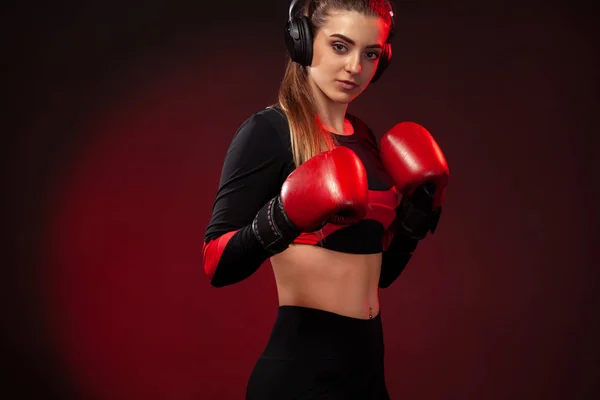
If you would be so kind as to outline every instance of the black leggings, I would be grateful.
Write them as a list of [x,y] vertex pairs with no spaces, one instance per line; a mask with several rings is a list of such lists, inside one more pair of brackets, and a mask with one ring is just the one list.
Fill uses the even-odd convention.
[[265,350],[259,358],[249,379],[246,395],[246,400],[294,400],[323,399],[336,400],[340,399],[389,400],[384,374],[384,346],[380,314],[370,320],[358,319],[320,310],[296,306],[280,306],[272,333]]

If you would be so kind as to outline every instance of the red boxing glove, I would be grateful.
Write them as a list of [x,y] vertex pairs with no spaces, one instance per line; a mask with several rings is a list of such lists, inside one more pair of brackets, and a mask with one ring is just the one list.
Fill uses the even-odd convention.
[[340,224],[349,224],[357,222],[365,217],[368,203],[368,182],[365,168],[358,156],[350,149],[345,147],[337,147],[330,151],[326,151],[311,158],[290,174],[282,186],[280,194],[282,205],[286,215],[295,227],[302,232],[311,232],[319,229],[328,222],[332,222]]
[[441,211],[441,207],[448,182],[449,172],[446,160],[440,148],[432,136],[424,127],[412,122],[403,122],[397,124],[384,135],[380,142],[380,154],[384,167],[391,177],[398,192],[402,194],[403,198],[400,212],[403,216],[403,224],[408,234],[416,238],[422,238],[429,231],[434,232]]
[[311,158],[298,167],[288,176],[281,189],[280,194],[267,203],[256,215],[252,225],[253,232],[265,249],[274,254],[285,250],[301,232],[314,232],[330,222],[342,225],[356,223],[365,217],[368,203],[368,182],[365,168],[356,154],[347,147],[338,147],[332,150],[321,153]]

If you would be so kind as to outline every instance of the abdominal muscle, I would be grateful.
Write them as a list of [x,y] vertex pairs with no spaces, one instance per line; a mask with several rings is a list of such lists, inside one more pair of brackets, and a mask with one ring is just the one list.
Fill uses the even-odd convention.
[[283,252],[271,257],[271,262],[275,277],[280,305],[293,305],[319,309],[354,318],[367,319],[377,316],[379,312],[378,285],[382,258],[381,253],[373,254],[352,254],[339,252],[312,245],[298,244],[293,244]]

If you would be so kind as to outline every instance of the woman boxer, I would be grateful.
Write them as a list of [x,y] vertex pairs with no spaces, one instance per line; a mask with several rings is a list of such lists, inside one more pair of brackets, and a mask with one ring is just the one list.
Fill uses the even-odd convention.
[[290,58],[280,87],[278,104],[257,112],[244,122],[236,132],[226,155],[210,222],[206,230],[204,249],[204,269],[212,284],[217,287],[234,284],[252,275],[268,258],[272,263],[279,300],[277,318],[267,346],[257,362],[248,382],[246,398],[252,400],[321,398],[326,395],[330,399],[389,399],[384,378],[384,348],[378,290],[394,282],[408,262],[418,243],[429,231],[433,232],[439,218],[448,171],[443,155],[427,131],[413,123],[400,123],[386,133],[379,144],[366,123],[347,113],[348,104],[380,77],[391,60],[391,39],[394,27],[392,7],[387,0],[310,0],[302,7],[293,0],[286,29],[286,44]]

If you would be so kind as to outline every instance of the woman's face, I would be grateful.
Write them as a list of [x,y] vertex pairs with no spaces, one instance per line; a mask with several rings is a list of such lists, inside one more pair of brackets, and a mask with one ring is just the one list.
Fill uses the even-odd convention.
[[314,39],[312,64],[308,69],[308,74],[311,80],[311,84],[317,88],[334,102],[343,103],[348,103],[358,96],[368,85],[376,70],[388,32],[388,27],[380,17],[366,16],[356,12],[340,11],[342,12],[331,12],[326,22],[318,31]]

